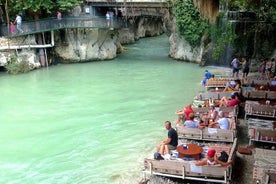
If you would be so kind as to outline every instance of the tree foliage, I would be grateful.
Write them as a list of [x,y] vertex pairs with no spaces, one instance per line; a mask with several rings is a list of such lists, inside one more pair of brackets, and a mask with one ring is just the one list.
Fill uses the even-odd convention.
[[17,13],[22,14],[25,12],[31,12],[34,14],[41,14],[41,12],[45,12],[47,14],[51,14],[51,13],[56,11],[57,10],[68,11],[70,10],[79,4],[81,2],[78,0],[24,0],[1,0],[2,5],[3,4],[7,1],[8,3],[8,9],[9,13],[13,15]]
[[185,39],[193,48],[199,46],[201,42],[201,39],[207,27],[207,22],[201,18],[200,13],[197,8],[195,8],[192,0],[171,0],[169,3],[172,5],[174,14],[176,19],[176,23],[178,27],[180,33]]
[[232,27],[230,23],[226,23],[228,24],[224,26],[220,24],[216,25],[211,25],[208,31],[214,46],[213,48],[213,52],[212,57],[214,60],[218,61],[221,56],[223,55],[229,44],[232,45],[238,37],[237,36],[233,31]]

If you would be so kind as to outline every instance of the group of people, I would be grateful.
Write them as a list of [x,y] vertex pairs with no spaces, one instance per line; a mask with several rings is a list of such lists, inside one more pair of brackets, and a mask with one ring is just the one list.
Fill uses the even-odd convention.
[[263,76],[267,76],[265,77],[269,79],[275,77],[276,75],[276,63],[274,58],[269,59],[267,58],[263,59],[262,58],[260,65],[259,71],[262,77]]
[[250,70],[250,65],[251,65],[248,58],[247,60],[244,56],[241,60],[237,57],[236,57],[231,61],[232,71],[232,77],[239,78],[239,72],[241,68],[242,72],[242,78],[246,80]]
[[[199,120],[195,120],[195,112],[193,109],[191,104],[188,104],[185,108],[177,111],[175,113],[178,117],[176,121],[176,126],[180,126],[190,128],[198,128],[202,129],[206,127],[213,128],[218,128],[227,130],[230,128],[230,124],[229,120],[225,115],[224,111],[217,111],[214,104],[210,104],[210,108],[207,115],[203,116]],[[178,143],[178,137],[177,132],[172,126],[172,124],[169,120],[165,122],[165,127],[168,131],[168,135],[166,139],[163,140],[157,147],[157,153],[160,155],[164,155],[165,159],[167,154],[168,158],[170,155],[170,150],[176,150]],[[238,93],[233,93],[230,100],[225,97],[221,99],[221,104],[228,106],[233,106],[238,105],[239,101]],[[198,165],[207,164],[208,166],[208,162],[220,163],[215,156],[212,157],[207,155],[205,160],[198,162]],[[228,163],[220,164],[224,166],[231,163],[226,162]]]
[[[15,21],[11,21],[10,24],[10,30],[11,34],[15,34],[17,29],[17,33],[24,33],[23,29],[22,28],[22,17],[18,14],[16,14],[16,16]],[[16,24],[16,29],[15,27]]]
[[[173,127],[172,129],[172,125],[170,121],[166,121],[165,123],[165,127],[168,131],[168,135],[167,138],[162,141],[157,147],[157,151],[155,155],[155,159],[169,159],[170,157],[170,151],[172,150],[176,150],[178,145],[178,136],[177,132]],[[202,160],[195,162],[196,167],[197,166],[208,165],[215,165],[219,164],[222,166],[227,166],[231,164],[232,163],[231,159],[229,162],[228,159],[228,158],[222,161],[219,157],[217,157],[216,151],[213,149],[209,149],[205,158]],[[219,115],[219,116],[222,115],[220,110]],[[190,118],[192,118],[191,115]]]
[[108,27],[112,26],[114,17],[114,12],[110,10],[111,11],[107,11],[105,16],[106,16],[107,25]]
[[[214,104],[210,104],[209,110],[207,115],[201,116],[196,118],[195,113],[191,106],[191,104],[189,104],[182,110],[180,110],[176,112],[176,113],[178,117],[176,121],[176,126],[182,127],[193,128],[198,128],[202,129],[206,127],[214,128],[218,128],[228,130],[230,126],[230,123],[228,119],[223,111],[217,111]],[[221,100],[221,106],[219,107],[223,107],[225,106],[229,107],[238,105],[240,101],[239,100],[238,94],[234,93],[233,94],[230,99],[223,97]]]
[[[176,126],[182,127],[193,128],[198,128],[202,129],[206,127],[213,128],[217,128],[227,130],[231,127],[230,122],[228,118],[226,117],[224,112],[220,110],[220,111],[216,110],[215,105],[210,103],[208,114],[201,117],[196,117],[195,111],[193,109],[191,104],[187,104],[184,108],[177,111],[174,113],[177,115]],[[157,147],[157,153],[160,155],[164,155],[164,159],[166,156],[170,156],[170,150],[176,150],[178,143],[178,138],[177,131],[172,127],[172,123],[170,121],[166,121],[165,126],[168,131],[168,137],[162,141]],[[219,104],[219,108],[224,107],[233,107],[239,105],[240,101],[239,92],[237,92],[241,86],[241,82],[237,79],[234,84],[230,84],[226,87],[225,92],[229,88],[234,91],[231,95],[230,99],[225,96],[220,99]],[[196,162],[196,165],[200,166],[201,165],[212,165],[219,164],[223,166],[228,166],[232,162],[223,162],[218,159],[216,155],[215,150],[209,150],[206,156],[206,158],[200,161]],[[207,69],[205,72],[205,77],[206,81],[210,79],[212,75]]]
[[[22,16],[18,14],[16,14],[16,16],[15,20],[10,22],[10,32],[11,34],[15,34],[24,33],[24,32],[22,28]],[[62,15],[60,11],[58,9],[57,14],[57,20],[61,21],[60,20],[62,19]]]
[[[250,70],[251,64],[249,60],[244,57],[240,60],[238,57],[236,57],[231,61],[232,69],[232,77],[239,78],[239,74],[240,68],[242,71],[242,79],[244,79],[246,80]],[[276,75],[276,65],[275,58],[270,58],[272,59],[266,58],[260,60],[259,69],[259,74],[260,72],[261,76],[264,76],[269,79],[275,77]]]

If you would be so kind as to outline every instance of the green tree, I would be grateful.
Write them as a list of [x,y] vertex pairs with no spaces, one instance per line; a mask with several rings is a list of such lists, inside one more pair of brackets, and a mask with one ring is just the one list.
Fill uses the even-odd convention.
[[174,14],[176,18],[176,22],[180,33],[185,39],[192,47],[193,48],[199,46],[201,42],[201,39],[207,27],[207,22],[201,18],[199,10],[194,6],[193,1],[194,0],[171,0],[170,2],[172,6]]
[[[32,15],[35,20],[38,20],[43,13],[45,12],[49,14],[56,11],[57,10],[68,11],[76,6],[81,2],[78,0],[23,0],[8,0],[10,1],[5,0],[5,2],[4,2],[7,6],[5,8],[6,13],[7,17],[7,22],[9,22],[9,12],[13,13],[13,14],[17,13],[22,14],[23,12],[27,12],[31,15]],[[42,37],[41,33],[37,35],[38,44],[43,44]],[[45,66],[46,61],[45,60],[45,56],[43,57],[44,56],[40,57],[40,62],[42,66]],[[1,4],[2,2],[4,0],[1,0]]]
[[[276,41],[274,35],[275,35],[276,11],[276,5],[275,0],[239,0],[241,1],[233,0],[229,0],[229,9],[227,10],[234,11],[238,11],[253,12],[257,15],[255,21],[257,22],[247,27],[246,31],[239,35],[239,39],[237,39],[236,45],[239,45],[240,47],[244,47],[244,43],[241,41],[252,39],[250,36],[254,38],[253,39],[253,43],[251,43],[252,47],[251,49],[253,52],[251,56],[253,58],[258,57],[258,55],[270,55],[275,47]],[[269,44],[265,44],[268,42]]]

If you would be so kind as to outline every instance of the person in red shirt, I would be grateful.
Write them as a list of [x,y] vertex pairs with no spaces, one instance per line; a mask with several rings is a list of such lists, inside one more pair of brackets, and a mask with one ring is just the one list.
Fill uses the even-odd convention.
[[190,118],[190,114],[193,113],[195,113],[193,109],[192,110],[192,106],[193,105],[189,104],[183,109],[181,109],[175,112],[175,114],[179,115],[178,116],[178,119],[176,121],[177,124],[181,126],[183,126],[184,121],[187,120],[191,120]]
[[220,103],[220,107],[232,107],[238,105],[239,105],[240,101],[239,98],[238,93],[235,93],[231,95],[231,99],[230,100],[225,96],[221,98]]

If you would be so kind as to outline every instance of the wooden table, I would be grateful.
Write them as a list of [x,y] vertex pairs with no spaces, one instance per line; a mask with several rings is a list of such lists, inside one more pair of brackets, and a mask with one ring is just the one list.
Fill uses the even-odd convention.
[[203,152],[202,146],[201,148],[200,146],[193,144],[185,144],[189,147],[186,149],[185,148],[184,150],[183,145],[179,145],[177,148],[177,150],[179,154],[179,158],[184,158],[182,157],[188,156],[192,157],[197,160],[199,160],[202,152]]

